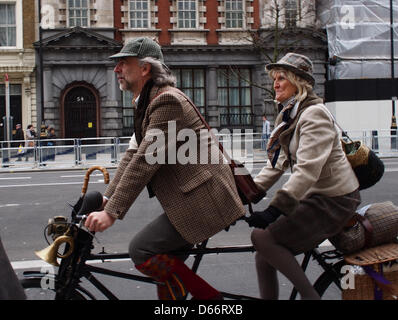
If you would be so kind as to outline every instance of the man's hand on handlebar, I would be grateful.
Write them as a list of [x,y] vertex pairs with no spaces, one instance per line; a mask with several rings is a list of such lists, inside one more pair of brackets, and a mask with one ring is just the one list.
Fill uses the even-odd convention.
[[85,227],[92,232],[102,232],[114,224],[115,218],[111,216],[105,211],[101,211],[96,211],[91,213],[87,218],[85,223]]

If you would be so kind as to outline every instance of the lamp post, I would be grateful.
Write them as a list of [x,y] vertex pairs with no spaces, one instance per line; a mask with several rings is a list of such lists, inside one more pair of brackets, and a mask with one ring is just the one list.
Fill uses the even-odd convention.
[[[6,147],[7,145],[7,151],[3,151],[3,163],[8,163],[10,158],[10,152],[9,147],[10,149],[11,132],[12,128],[11,127],[10,103],[9,77],[7,73],[6,73],[4,78],[5,82],[5,127],[4,125],[5,133],[5,137],[7,142]],[[3,167],[8,167],[8,165],[3,165]]]
[[397,99],[395,92],[394,83],[395,74],[394,73],[394,25],[393,4],[393,0],[390,0],[390,33],[391,55],[391,89],[392,105],[392,109],[391,132],[391,149],[397,149],[397,126],[395,114],[395,102]]
[[38,5],[39,27],[39,61],[40,69],[39,67],[40,87],[40,101],[41,99],[40,113],[38,113],[38,128],[40,125],[44,125],[44,90],[43,69],[43,60],[42,39],[42,25],[41,0],[38,0]]

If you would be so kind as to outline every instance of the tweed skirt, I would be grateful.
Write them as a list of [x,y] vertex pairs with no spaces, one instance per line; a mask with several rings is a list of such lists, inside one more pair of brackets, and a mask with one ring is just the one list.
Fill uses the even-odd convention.
[[329,197],[322,195],[314,194],[300,202],[296,211],[292,214],[288,216],[282,216],[268,227],[269,230],[277,243],[282,245],[288,249],[295,255],[308,251],[314,248],[325,240],[341,231],[353,216],[361,201],[360,195],[358,190],[342,196],[334,197]]

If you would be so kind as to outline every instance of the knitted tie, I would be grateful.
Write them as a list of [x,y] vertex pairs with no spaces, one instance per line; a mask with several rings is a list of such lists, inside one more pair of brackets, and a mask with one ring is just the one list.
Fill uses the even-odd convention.
[[289,128],[294,119],[290,118],[290,113],[292,109],[296,104],[296,100],[294,99],[281,110],[282,116],[282,121],[272,132],[267,145],[267,154],[273,168],[274,168],[278,159],[280,152],[281,146],[279,141],[279,137],[282,132]]

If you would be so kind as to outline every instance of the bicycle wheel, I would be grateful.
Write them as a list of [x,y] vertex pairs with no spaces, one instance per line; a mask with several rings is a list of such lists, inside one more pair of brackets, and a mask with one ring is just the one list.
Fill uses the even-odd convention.
[[[55,289],[58,285],[54,282],[54,289],[44,283],[44,286],[43,283],[44,277],[36,277],[32,278],[21,279],[20,282],[26,294],[27,300],[55,300],[56,293]],[[85,296],[77,290],[73,290],[70,300],[87,300]]]
[[341,272],[341,268],[346,264],[344,260],[338,262],[333,265],[331,270],[323,272],[319,277],[314,284],[314,287],[322,299],[328,300],[332,300],[341,299],[341,290],[340,281],[342,276]]

